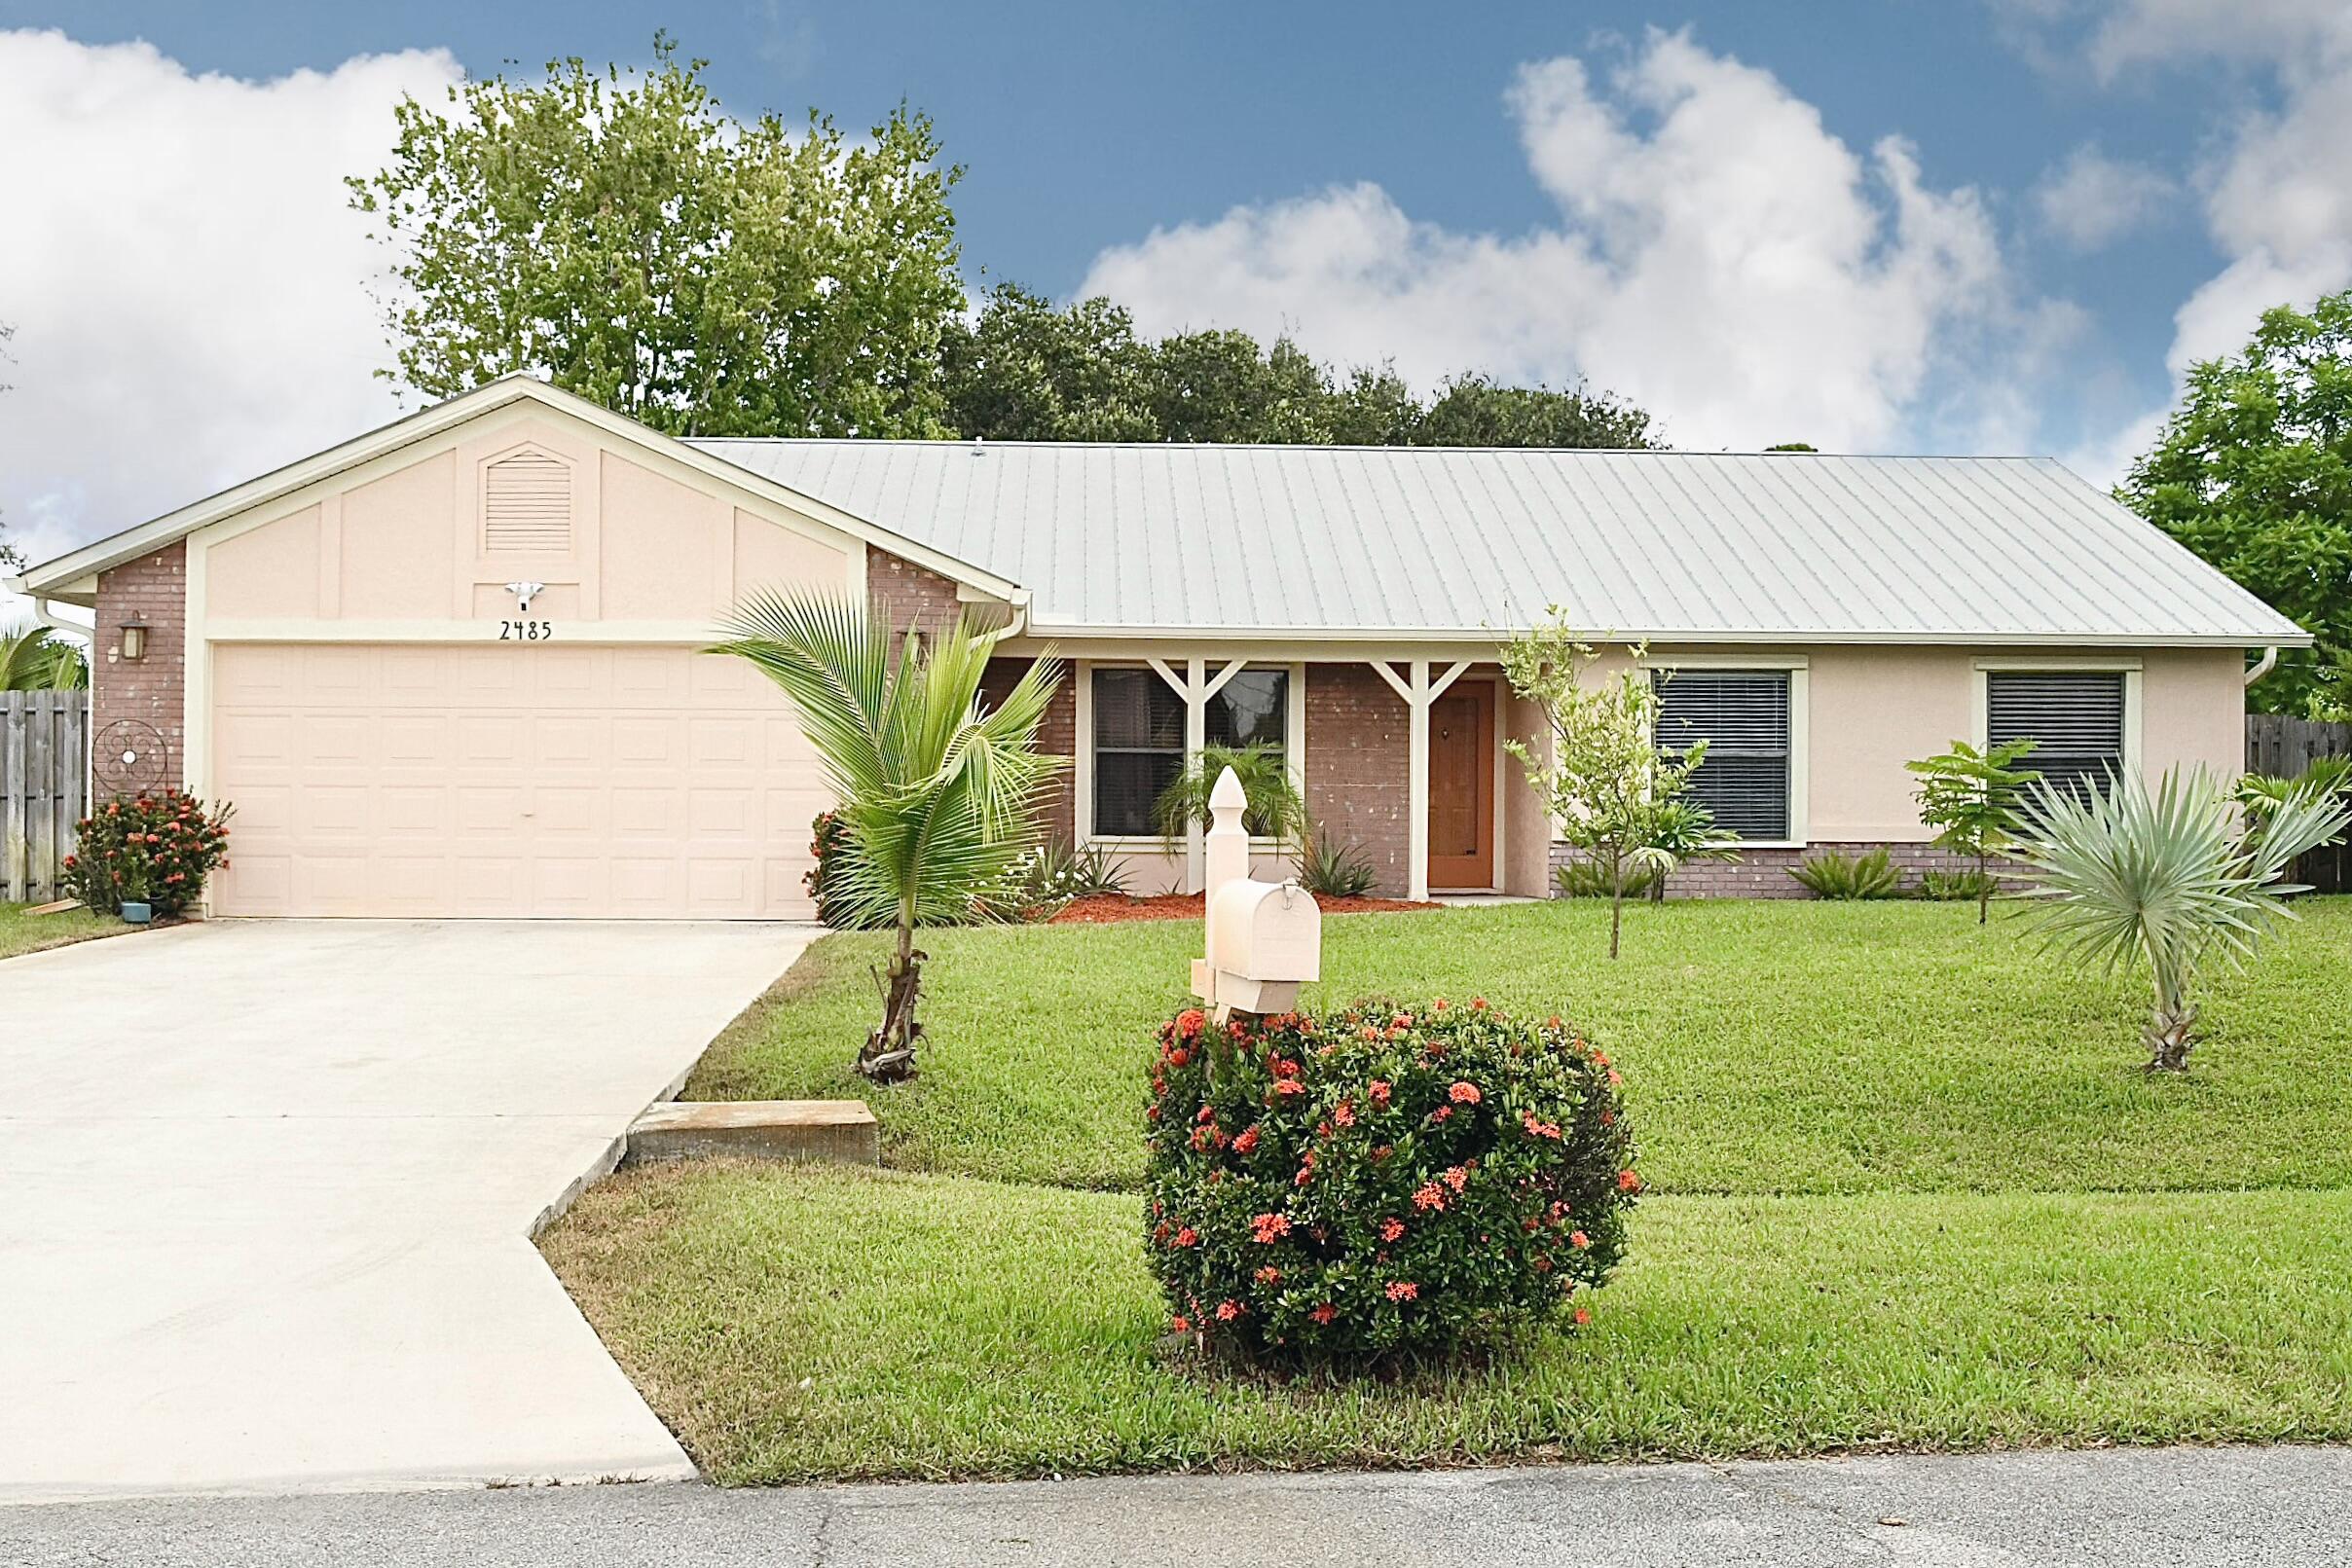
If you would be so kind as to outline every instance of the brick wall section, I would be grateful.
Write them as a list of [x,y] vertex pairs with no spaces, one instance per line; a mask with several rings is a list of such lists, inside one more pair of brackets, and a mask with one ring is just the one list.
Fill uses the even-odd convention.
[[1305,791],[1310,817],[1339,839],[1361,847],[1378,874],[1378,893],[1402,897],[1408,890],[1410,721],[1406,705],[1367,664],[1315,664],[1306,666],[1305,710]]
[[897,639],[912,626],[934,636],[953,628],[962,609],[953,580],[881,550],[868,547],[866,554],[867,588],[870,609],[877,621],[888,626]]
[[[1667,892],[1670,898],[1805,898],[1813,895],[1787,872],[1808,857],[1834,852],[1852,858],[1883,847],[1904,872],[1906,889],[1916,888],[1922,873],[1930,870],[1957,872],[1973,870],[1973,860],[1928,843],[1823,842],[1801,849],[1757,849],[1743,851],[1740,860],[1732,862],[1702,862],[1683,866],[1670,877]],[[1565,844],[1554,844],[1552,858],[1555,868],[1578,858],[1578,852]],[[1996,860],[1993,868],[1999,875],[2003,863]]]
[[[1066,844],[1075,843],[1074,764],[1076,753],[1075,673],[1065,664],[1064,673],[1037,734],[1039,750],[1066,759],[1064,770],[1044,791],[1038,818],[1042,837]],[[982,701],[993,706],[1034,663],[1026,658],[997,658],[990,661],[982,685]]]
[[[131,719],[153,726],[163,737],[165,750],[165,785],[182,786],[185,741],[185,689],[187,669],[185,543],[179,541],[103,572],[98,579],[92,678],[92,734],[100,736],[109,723]],[[118,657],[119,625],[135,611],[147,625],[145,657],[129,663]],[[109,792],[102,761],[93,782],[93,796],[103,799]]]

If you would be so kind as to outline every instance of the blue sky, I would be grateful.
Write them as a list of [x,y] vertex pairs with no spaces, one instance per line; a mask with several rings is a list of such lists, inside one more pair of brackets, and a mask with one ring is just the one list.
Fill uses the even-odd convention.
[[[0,4],[0,29],[61,29],[63,40],[14,39],[26,82],[85,71],[123,91],[122,129],[57,91],[0,128],[60,152],[99,144],[83,184],[143,180],[136,131],[228,138],[161,192],[117,191],[115,203],[155,209],[156,270],[210,220],[169,221],[189,183],[227,182],[205,208],[267,207],[269,264],[343,278],[351,265],[322,165],[271,166],[271,144],[315,138],[361,162],[394,92],[564,54],[638,62],[658,21],[700,55],[732,109],[825,110],[857,128],[903,98],[931,114],[967,175],[956,200],[970,279],[1015,278],[1055,295],[1108,287],[1155,330],[1212,319],[1267,332],[1288,327],[1329,358],[1394,356],[1416,381],[1474,365],[1513,378],[1591,381],[1635,392],[1687,445],[1743,446],[1795,438],[1876,450],[2026,448],[2062,454],[2104,480],[2149,431],[2186,356],[2237,343],[2270,294],[2343,286],[2352,268],[2352,190],[2332,133],[2352,128],[2352,32],[2339,0],[1887,0],[1874,4],[1137,5],[721,2],[660,8],[592,4]],[[0,402],[0,514],[63,537],[133,520],[118,514],[316,435],[375,398],[345,313],[307,337],[334,344],[317,373],[355,387],[166,463],[148,486],[73,473],[53,430],[14,466]],[[0,318],[19,323],[16,400],[92,395],[61,373],[65,349],[109,359],[112,387],[140,370],[137,346],[77,343],[61,262],[12,264],[0,238]],[[154,344],[155,375],[226,376],[219,346]],[[33,214],[29,245],[72,251],[79,197]],[[121,253],[133,229],[70,273],[107,273],[116,296],[146,286]],[[240,298],[232,240],[217,310],[280,310],[286,283]],[[316,207],[317,260],[301,263],[308,239],[282,209]],[[150,320],[184,314],[199,292],[182,276]],[[247,411],[267,404],[266,378],[224,394]],[[0,101],[10,97],[10,40],[0,32]]]

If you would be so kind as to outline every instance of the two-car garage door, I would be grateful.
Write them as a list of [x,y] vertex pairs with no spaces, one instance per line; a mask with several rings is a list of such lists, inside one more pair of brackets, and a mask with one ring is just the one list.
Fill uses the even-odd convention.
[[219,644],[213,654],[212,793],[235,806],[232,863],[211,891],[217,915],[270,915],[700,918],[806,918],[811,820],[829,800],[815,760],[780,693],[745,663],[676,646],[423,642],[391,644]]

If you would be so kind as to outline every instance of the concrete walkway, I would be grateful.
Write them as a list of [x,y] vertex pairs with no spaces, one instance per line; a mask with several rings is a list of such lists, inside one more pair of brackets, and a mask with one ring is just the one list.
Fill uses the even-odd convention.
[[691,1568],[755,1563],[780,1568],[882,1568],[886,1565],[1018,1565],[1022,1568],[1795,1568],[1887,1564],[1917,1568],[2337,1568],[2352,1557],[2352,1451],[2290,1448],[1923,1457],[1719,1466],[1591,1467],[1393,1476],[1185,1477],[982,1486],[905,1486],[721,1493],[697,1485],[232,1500],[186,1499],[0,1511],[0,1565],[91,1562],[157,1568],[303,1564],[538,1568]]
[[606,1162],[630,1118],[682,1076],[711,1037],[789,966],[813,933],[787,926],[560,923],[232,922],[94,942],[0,963],[0,1502],[201,1487],[247,1491],[692,1474],[682,1453],[616,1367],[527,1239],[537,1218]]

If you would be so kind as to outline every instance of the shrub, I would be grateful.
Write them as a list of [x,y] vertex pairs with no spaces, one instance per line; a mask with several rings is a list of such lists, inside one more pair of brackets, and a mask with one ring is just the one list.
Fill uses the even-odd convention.
[[1923,873],[1917,892],[1922,898],[1936,901],[1967,901],[1982,904],[1998,891],[1998,878],[1988,872],[1969,870],[1956,872],[1929,870]]
[[1299,884],[1313,896],[1336,898],[1354,898],[1369,895],[1378,877],[1365,851],[1357,844],[1336,840],[1327,828],[1316,827],[1299,859]]
[[1124,866],[1101,844],[1075,849],[1064,841],[1055,840],[1023,850],[1010,868],[1002,884],[982,900],[992,911],[1007,919],[1033,919],[1047,915],[1077,898],[1128,894]]
[[63,862],[67,890],[92,909],[114,913],[128,899],[148,901],[158,915],[176,916],[198,900],[209,872],[227,863],[228,826],[233,807],[208,808],[197,798],[171,789],[110,802],[77,823],[77,848]]
[[1600,861],[1581,857],[1564,862],[1554,870],[1554,883],[1561,896],[1610,898],[1621,892],[1625,897],[1639,897],[1657,886],[1663,874],[1657,866],[1628,864],[1625,868],[1625,882],[1622,890],[1612,886],[1609,867]]
[[847,857],[852,853],[846,825],[837,812],[821,813],[812,823],[812,866],[802,877],[822,924],[835,930],[875,929],[888,923],[870,912],[860,912],[843,893],[843,879]]
[[1441,1000],[1425,1010],[1368,1001],[1321,1017],[1286,1014],[1218,1027],[1191,1008],[1161,1027],[1147,1113],[1147,1256],[1170,1301],[1174,1326],[1226,1352],[1283,1363],[1452,1349],[1569,1311],[1579,1325],[1590,1316],[1579,1294],[1601,1286],[1626,1250],[1625,1220],[1641,1184],[1632,1170],[1633,1138],[1609,1060],[1557,1018],[1539,1024],[1508,1018],[1478,1001],[1453,1008]]
[[1800,864],[1787,873],[1817,896],[1834,899],[1881,899],[1900,896],[1902,872],[1884,846],[1853,858],[1833,851],[1808,857]]

